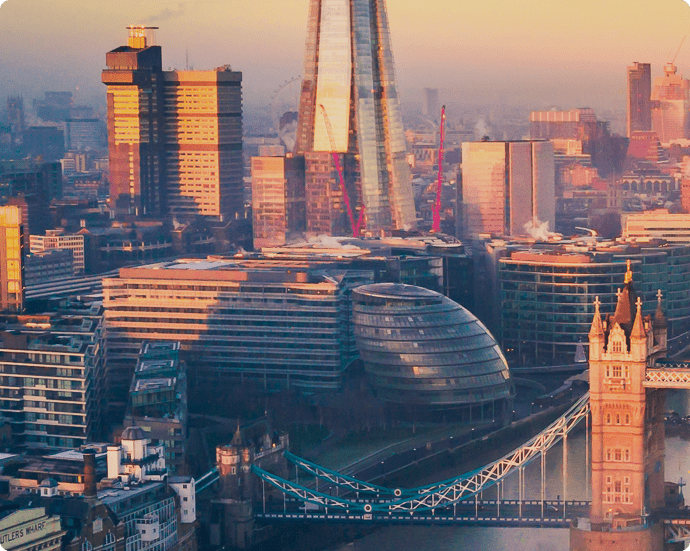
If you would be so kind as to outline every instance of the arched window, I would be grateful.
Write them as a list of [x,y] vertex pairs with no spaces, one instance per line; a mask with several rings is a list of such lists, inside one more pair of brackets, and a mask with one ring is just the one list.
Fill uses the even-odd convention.
[[82,551],[92,551],[93,548],[91,543],[87,540],[85,540],[82,545],[81,550]]

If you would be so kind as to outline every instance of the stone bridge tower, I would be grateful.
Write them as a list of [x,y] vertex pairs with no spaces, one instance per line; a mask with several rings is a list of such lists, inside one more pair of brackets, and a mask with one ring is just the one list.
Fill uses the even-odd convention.
[[642,317],[642,304],[634,289],[629,261],[623,289],[619,292],[615,313],[602,319],[598,296],[595,302],[595,313],[589,334],[589,370],[592,437],[592,500],[590,520],[571,530],[571,551],[601,551],[615,549],[633,549],[637,551],[655,551],[663,549],[663,526],[649,522],[650,514],[664,506],[664,430],[663,417],[665,402],[664,390],[646,387],[647,368],[666,353],[666,323],[661,307],[661,297],[655,316]]

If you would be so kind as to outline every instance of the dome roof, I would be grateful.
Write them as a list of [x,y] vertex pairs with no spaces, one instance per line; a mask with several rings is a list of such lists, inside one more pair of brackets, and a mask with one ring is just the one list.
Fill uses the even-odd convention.
[[480,321],[463,307],[435,291],[410,285],[384,283],[360,286],[353,291],[353,314],[356,340],[360,355],[372,383],[381,398],[390,402],[438,407],[451,407],[484,403],[512,397],[513,389],[507,363],[494,338]]
[[42,487],[57,487],[58,483],[55,479],[51,478],[47,478],[42,481],[39,486]]
[[132,426],[124,429],[121,436],[121,440],[142,440],[147,439],[143,431],[140,427],[136,426]]

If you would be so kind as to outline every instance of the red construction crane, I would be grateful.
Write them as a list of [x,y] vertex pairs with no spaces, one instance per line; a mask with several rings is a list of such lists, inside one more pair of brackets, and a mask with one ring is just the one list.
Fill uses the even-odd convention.
[[354,238],[359,235],[364,219],[364,204],[362,204],[358,220],[355,222],[349,198],[345,184],[339,155],[337,151],[336,145],[331,126],[326,110],[323,104],[319,104],[324,120],[331,148],[332,157],[337,171],[340,185],[347,212],[351,225]]
[[432,231],[433,233],[440,232],[441,194],[442,196],[443,167],[442,169],[443,162],[445,129],[445,105],[441,108],[440,131],[440,142],[438,158],[438,174],[436,200],[433,209],[433,220]]

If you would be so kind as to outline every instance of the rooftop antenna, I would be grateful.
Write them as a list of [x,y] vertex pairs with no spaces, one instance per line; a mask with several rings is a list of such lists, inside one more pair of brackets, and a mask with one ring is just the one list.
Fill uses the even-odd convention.
[[185,70],[188,71],[189,69],[189,62],[188,47],[186,47],[186,61]]

